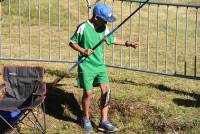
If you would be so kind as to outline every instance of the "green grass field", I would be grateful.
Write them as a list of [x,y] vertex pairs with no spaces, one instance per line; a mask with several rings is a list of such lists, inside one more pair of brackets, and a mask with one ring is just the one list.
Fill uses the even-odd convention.
[[[200,84],[198,80],[171,77],[132,71],[120,69],[108,68],[108,72],[110,77],[110,84],[112,91],[112,100],[110,110],[110,120],[120,128],[119,134],[161,133],[200,134]],[[51,82],[61,75],[66,69],[70,68],[72,64],[68,63],[59,63],[19,61],[6,61],[0,61],[1,68],[5,65],[37,65],[45,67],[45,82],[47,83],[48,91],[46,100],[47,130],[48,134],[67,134],[72,133],[77,134],[84,133],[81,127],[77,122],[77,118],[81,116],[81,99],[82,91],[76,87],[76,70],[72,73],[70,78],[63,79],[58,86],[53,88],[49,86]],[[18,0],[12,1],[11,17],[8,16],[8,5],[7,1],[2,3],[4,12],[1,31],[2,35],[2,53],[5,57],[10,55],[9,50],[9,34],[9,22],[11,22],[12,32],[12,44],[13,48],[11,53],[13,57],[21,57],[29,58],[28,52],[29,44],[28,14],[26,6],[22,6],[21,14],[22,24],[22,43],[19,47],[18,14]],[[48,32],[48,1],[41,1],[41,27],[38,26],[37,1],[31,1],[31,33],[32,45],[31,54],[32,58],[39,58],[38,32],[41,28],[41,36],[42,58],[48,58],[48,49],[49,45]],[[68,23],[67,19],[68,15],[67,0],[60,0],[62,13],[61,14],[61,57],[65,59],[69,59],[69,51],[65,41],[68,40]],[[52,59],[59,59],[58,36],[57,6],[52,6],[57,4],[57,1],[51,0],[51,37]],[[165,71],[164,61],[165,29],[166,8],[161,8],[160,16],[159,61],[159,71]],[[180,7],[179,24],[179,37],[178,41],[180,45],[178,57],[179,61],[178,68],[178,72],[183,73],[184,51],[184,32],[185,20],[184,16],[185,10]],[[171,14],[169,17],[169,45],[173,46],[168,49],[169,71],[173,71],[174,44],[175,40],[174,28],[175,20],[175,8],[171,7],[169,9]],[[151,8],[150,31],[151,35],[150,44],[151,57],[150,62],[150,69],[155,70],[155,41],[156,33],[154,32],[156,28],[155,12],[157,7],[153,6]],[[141,55],[141,67],[146,67],[146,32],[147,25],[146,21],[147,13],[147,7],[142,8],[141,29],[141,41],[144,45],[140,47]],[[95,125],[98,125],[100,116],[99,105],[100,92],[98,88],[95,88],[91,113]],[[192,48],[194,47],[194,35],[195,21],[194,14],[195,10],[188,10],[190,14],[188,20],[189,24],[188,37],[188,42],[192,44]],[[133,17],[133,29],[132,41],[138,38],[138,16]],[[71,31],[73,31],[78,23],[77,15],[77,11],[73,11],[76,13],[71,13]],[[87,18],[87,10],[85,5],[85,1],[81,1],[81,21]],[[115,56],[114,63],[120,65],[120,47],[115,47]],[[106,55],[106,63],[111,63],[112,59],[111,48],[107,48],[105,53]],[[129,62],[127,60],[129,49],[123,48],[124,53],[123,58],[123,64],[128,66]],[[137,50],[132,50],[133,57],[132,66],[137,68]],[[24,134],[31,133],[29,128],[22,124],[19,128],[20,132]],[[129,22],[122,29],[126,29],[123,35],[124,40],[129,38]],[[120,18],[120,3],[116,3],[114,13]],[[199,3],[199,0],[181,1],[183,0],[175,0],[172,2],[189,3]],[[193,63],[192,58],[189,58],[189,73],[193,73]],[[72,50],[70,59],[76,59],[77,54]],[[193,49],[189,49],[189,57],[193,57]],[[129,15],[129,10],[125,10],[124,17]],[[73,6],[77,5],[76,1],[69,3]],[[20,1],[25,5],[27,5],[27,0]],[[124,9],[128,9],[129,5],[125,3]],[[121,35],[119,30],[116,34],[119,38]],[[115,26],[120,23],[120,19],[113,25]],[[200,22],[198,19],[198,26],[200,26]],[[39,112],[37,116],[42,116]],[[2,78],[0,83],[3,83]],[[200,56],[198,52],[198,57]],[[198,63],[198,68],[200,67]]]

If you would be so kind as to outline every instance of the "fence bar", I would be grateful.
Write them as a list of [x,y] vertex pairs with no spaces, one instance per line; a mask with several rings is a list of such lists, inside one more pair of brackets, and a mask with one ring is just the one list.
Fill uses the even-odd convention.
[[[112,65],[114,65],[115,64],[114,59],[114,55],[115,55],[114,51],[115,49],[115,45],[112,45]],[[114,10],[115,0],[112,0],[112,10],[114,13]],[[114,29],[114,21],[112,24],[112,29]]]
[[[78,24],[80,24],[80,0],[78,0]],[[89,19],[89,18],[88,17],[88,19]]]
[[[194,78],[193,76],[187,75],[178,74],[170,73],[165,74],[167,73],[158,72],[150,70],[143,69],[131,68],[125,67],[121,67],[113,65],[108,65],[108,64],[105,66],[110,67],[121,69],[136,71],[141,72],[150,73],[162,75],[167,76],[171,76],[180,78],[184,78],[196,80],[200,80],[200,77],[199,76]],[[7,60],[5,61],[11,60],[11,61],[15,60],[22,61],[29,61],[44,62],[52,62],[50,63],[56,62],[57,64],[58,60],[48,59],[33,59],[35,58],[29,59],[24,59],[20,58],[22,59],[16,58],[6,58],[2,57],[1,60]],[[71,60],[61,60],[58,62],[67,63],[75,63],[75,61]]]
[[[138,38],[139,44],[141,43],[140,39],[141,27],[141,9],[139,9],[139,13],[138,11],[139,15],[139,19],[138,28]],[[140,68],[140,45],[138,47],[138,68]],[[140,2],[139,7],[141,4]]]
[[49,52],[48,50],[49,54],[49,59],[51,59],[51,8],[50,10],[51,5],[50,0],[48,0],[48,33],[49,47]]
[[[121,1],[121,23],[123,20],[123,1]],[[122,46],[120,46],[120,66],[122,66]],[[123,37],[123,24],[121,27],[121,40]]]
[[[132,49],[133,48],[129,47],[129,66],[130,68],[132,64],[131,60],[132,62],[132,55],[131,51],[132,53]],[[129,33],[130,37],[129,35],[129,41],[133,40],[132,39],[131,36],[132,38],[132,16],[130,19],[130,29]],[[132,2],[130,2],[130,15],[132,12]]]
[[[91,18],[91,10],[92,6],[90,2],[90,0],[86,0],[87,4],[87,6],[88,12],[87,10],[88,14],[88,19]],[[97,1],[96,0],[96,2],[97,2]]]
[[[68,42],[70,42],[70,36],[71,38],[70,31],[71,31],[70,24],[71,26],[70,21],[71,21],[70,18],[71,20],[70,15],[70,0],[68,0]],[[70,46],[68,44],[69,55],[68,55],[70,59],[71,55]]]
[[39,34],[38,32],[39,36],[39,40],[38,38],[39,42],[39,59],[43,58],[41,56],[41,13],[40,9],[41,11],[40,6],[40,0],[38,0],[38,20]]
[[[0,18],[0,56],[1,58],[3,54],[2,53],[2,43],[3,45],[2,38],[2,25],[3,15],[1,11]],[[0,9],[2,12],[2,2],[0,2]]]
[[[156,5],[174,6],[182,7],[195,8],[200,8],[200,4],[185,4],[177,3],[167,2],[163,2],[157,1],[159,2],[154,1],[150,1],[147,3],[151,4]],[[134,2],[143,3],[146,1],[144,0],[130,0],[130,2]],[[127,0],[122,0],[125,1]]]
[[59,60],[61,60],[61,37],[60,30],[61,28],[60,19],[61,21],[60,14],[61,16],[60,11],[60,0],[58,0],[58,39],[59,53]]
[[[2,13],[0,16],[0,57],[2,57]],[[0,2],[0,6],[2,9],[2,2]],[[2,10],[1,8],[0,10]]]
[[31,59],[31,53],[32,43],[31,40],[32,42],[31,35],[31,20],[30,16],[31,12],[30,14],[31,7],[30,0],[28,0],[28,24],[29,38],[29,59]]
[[175,41],[175,75],[177,72],[177,59],[178,55],[177,57],[178,45],[178,11],[179,7],[176,7],[176,28]]
[[[200,80],[200,77],[199,76],[194,78],[193,76],[187,75],[178,74],[170,73],[165,74],[167,73],[165,73],[148,70],[142,69],[133,68],[121,67],[113,65],[108,65],[108,64],[105,66],[116,68],[130,70],[142,72],[149,73],[158,74],[166,76],[170,76],[182,78],[194,79],[195,80]],[[16,58],[8,58],[2,57],[1,60],[7,60],[5,61],[11,60],[11,61],[15,60],[22,61],[29,61],[44,62],[52,62],[50,63],[56,62],[57,64],[58,60],[50,59],[52,60],[48,59],[36,59],[38,58],[34,59],[35,58],[29,59],[24,59],[20,58],[22,59]],[[58,62],[67,63],[74,63],[77,61],[69,60],[61,60]]]
[[[105,52],[106,46],[104,45],[102,47],[103,47],[103,62],[104,62],[104,64],[106,64],[106,54],[105,54],[106,52]],[[106,0],[104,0],[104,4],[106,4]],[[92,6],[95,6],[96,3],[93,5]],[[97,2],[97,1],[96,2]]]
[[[0,57],[2,57],[2,15],[1,13],[0,20]],[[0,3],[0,7],[2,7],[1,2]],[[2,9],[1,8],[1,10],[2,10]]]
[[22,54],[21,56],[21,48],[22,50],[21,43],[22,39],[21,38],[21,0],[18,0],[18,12],[19,22],[19,26],[18,24],[19,28],[18,31],[19,29],[19,56],[21,59]]
[[156,73],[158,70],[158,46],[159,40],[158,42],[159,36],[159,6],[161,5],[157,5],[157,30],[156,43]]
[[[123,58],[122,51],[123,53],[122,49],[122,46],[120,46],[120,66],[124,65],[123,64],[122,59],[123,61],[122,56]],[[125,2],[121,1],[121,23],[123,20],[123,3]],[[121,27],[121,39],[123,39],[123,24]]]
[[167,55],[168,51],[168,16],[169,10],[169,6],[167,6],[167,10],[166,23],[166,43],[165,56],[165,73],[167,73],[167,65],[168,59]]
[[188,49],[188,45],[187,47],[188,43],[187,41],[188,33],[188,7],[186,7],[186,18],[185,31],[185,52],[184,65],[184,75],[188,74],[187,73],[187,63]]
[[112,65],[108,65],[106,66],[111,67],[121,69],[129,70],[141,72],[150,73],[157,74],[165,76],[171,76],[180,78],[184,78],[196,80],[200,80],[200,77],[196,77],[194,78],[193,76],[187,75],[178,74],[170,73],[166,73],[168,74],[164,73],[155,71],[143,69],[134,68],[130,68],[117,66]]
[[10,54],[10,57],[12,57],[12,32],[11,28],[12,30],[11,16],[11,1],[9,0],[9,8],[8,6],[9,10],[9,43],[10,47],[9,49],[10,53],[9,51]]
[[198,59],[197,55],[197,51],[198,47],[197,49],[197,44],[198,32],[197,34],[198,28],[198,9],[196,9],[196,18],[195,31],[195,59],[194,63],[195,61],[194,70],[194,77],[198,76],[197,75],[197,59]]
[[62,60],[62,59],[58,61],[57,59],[50,59],[48,58],[44,59],[46,58],[41,59],[35,58],[27,59],[23,58],[25,59],[21,58],[17,58],[11,57],[6,58],[8,57],[1,57],[1,60],[6,60],[4,61],[10,60],[25,61],[29,61],[44,62],[57,62],[70,63],[74,63],[77,61],[71,60]]
[[149,35],[150,23],[150,4],[148,4],[148,18],[147,23],[148,21],[147,28],[147,68],[149,71],[149,43],[150,45],[149,41],[149,37],[150,39]]

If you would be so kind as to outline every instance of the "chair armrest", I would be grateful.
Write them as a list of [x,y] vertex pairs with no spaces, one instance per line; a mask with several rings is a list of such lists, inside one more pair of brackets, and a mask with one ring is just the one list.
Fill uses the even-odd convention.
[[6,92],[6,88],[5,84],[1,84],[3,85],[0,85],[0,102],[5,96]]
[[46,96],[46,83],[38,81],[37,84],[35,91],[33,94],[33,95]]

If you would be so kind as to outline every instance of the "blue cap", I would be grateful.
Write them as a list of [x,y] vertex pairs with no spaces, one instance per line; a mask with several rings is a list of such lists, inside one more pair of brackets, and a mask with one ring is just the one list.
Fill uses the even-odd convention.
[[93,10],[93,12],[95,15],[108,22],[113,22],[117,19],[113,16],[112,12],[112,9],[105,4],[101,3],[97,3],[99,4],[96,4]]

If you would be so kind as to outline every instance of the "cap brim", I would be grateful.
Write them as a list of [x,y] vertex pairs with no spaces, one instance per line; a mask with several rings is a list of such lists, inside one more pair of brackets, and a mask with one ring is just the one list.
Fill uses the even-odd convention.
[[108,22],[115,22],[116,20],[117,19],[113,16],[112,16],[108,18],[104,18],[102,19]]

